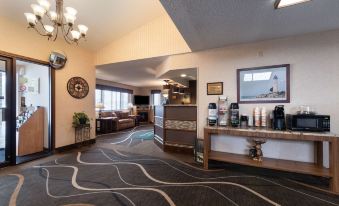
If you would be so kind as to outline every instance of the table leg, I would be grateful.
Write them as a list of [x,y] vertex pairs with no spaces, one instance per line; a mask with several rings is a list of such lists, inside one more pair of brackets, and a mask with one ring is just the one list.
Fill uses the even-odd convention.
[[205,129],[204,134],[204,156],[203,154],[204,160],[203,158],[204,165],[204,169],[208,169],[209,168],[208,161],[210,149],[210,133],[208,133]]
[[321,141],[315,141],[314,144],[314,156],[315,164],[319,167],[323,167],[323,142]]
[[330,171],[332,175],[332,177],[330,180],[330,190],[334,192],[339,194],[339,142],[337,139],[333,139],[330,143],[329,141],[329,149],[330,155],[329,153],[330,163]]

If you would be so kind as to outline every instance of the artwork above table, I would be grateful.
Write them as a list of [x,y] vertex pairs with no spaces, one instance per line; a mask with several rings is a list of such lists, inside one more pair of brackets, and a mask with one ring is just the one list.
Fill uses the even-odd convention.
[[290,103],[290,64],[285,64],[283,65],[277,65],[260,67],[241,69],[237,69],[237,97],[238,103]]

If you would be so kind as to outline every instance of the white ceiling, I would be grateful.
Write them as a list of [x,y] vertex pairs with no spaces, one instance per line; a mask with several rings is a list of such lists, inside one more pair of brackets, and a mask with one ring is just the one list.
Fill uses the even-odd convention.
[[[94,51],[101,48],[106,44],[109,43],[125,34],[130,32],[159,16],[165,14],[165,11],[158,0],[64,0],[64,7],[69,6],[74,8],[78,11],[76,24],[86,24],[89,28],[87,42],[81,42],[81,46],[83,46]],[[30,4],[36,3],[36,0],[0,0],[0,15],[22,23],[27,23],[23,12],[31,12]],[[55,0],[49,0],[52,4],[53,11],[55,9]]]
[[169,14],[192,51],[195,51],[257,41],[315,32],[337,29],[339,28],[339,0],[313,0],[309,2],[275,10],[274,5],[275,0],[174,0],[160,0],[168,13]]
[[116,82],[138,87],[149,87],[163,85],[163,81],[156,78],[156,72],[155,68],[161,64],[167,57],[155,57],[157,58],[152,58],[123,62],[97,66],[96,73],[96,78]]

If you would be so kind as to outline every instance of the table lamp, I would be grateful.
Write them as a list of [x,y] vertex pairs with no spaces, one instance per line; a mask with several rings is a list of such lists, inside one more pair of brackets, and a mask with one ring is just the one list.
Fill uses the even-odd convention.
[[101,118],[101,111],[104,107],[103,103],[97,103],[96,105],[96,109],[99,109],[99,118]]

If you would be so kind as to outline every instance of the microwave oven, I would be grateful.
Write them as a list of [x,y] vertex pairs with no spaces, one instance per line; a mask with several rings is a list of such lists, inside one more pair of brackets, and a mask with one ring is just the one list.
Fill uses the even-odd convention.
[[328,115],[309,115],[303,114],[289,115],[290,114],[286,115],[286,123],[287,129],[294,131],[301,131],[320,132],[329,132],[330,130],[330,116]]

